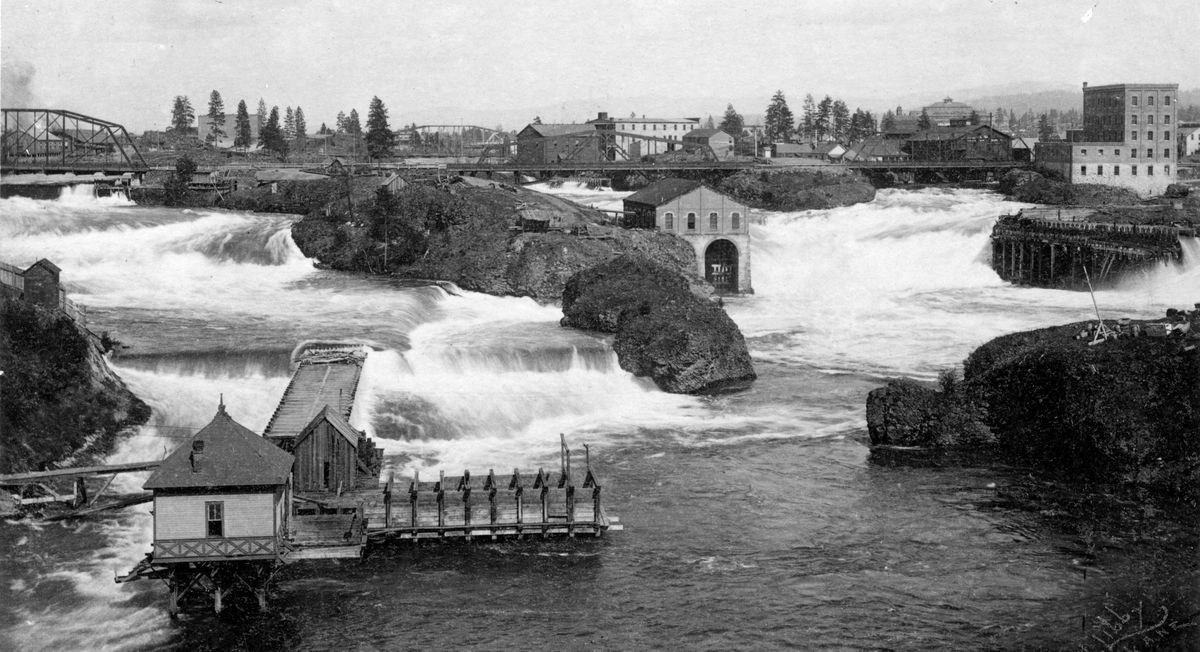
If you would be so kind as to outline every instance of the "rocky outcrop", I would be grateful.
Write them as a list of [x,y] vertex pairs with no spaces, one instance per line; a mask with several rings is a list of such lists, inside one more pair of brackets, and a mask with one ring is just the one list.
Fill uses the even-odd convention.
[[965,393],[953,375],[944,374],[941,389],[909,379],[893,379],[885,386],[871,391],[868,395],[866,415],[871,445],[916,446],[953,446],[986,442],[992,439],[989,429],[981,422],[982,410]]
[[613,345],[622,368],[638,376],[650,377],[665,392],[695,394],[728,391],[744,388],[756,377],[742,334],[721,307],[691,292],[688,279],[677,271],[637,255],[625,255],[576,274],[567,283],[562,297],[565,326],[616,334]]
[[1141,203],[1141,198],[1133,191],[1125,188],[1096,184],[1072,184],[1060,179],[1056,179],[1032,170],[1014,169],[1005,174],[1000,180],[998,191],[1020,202],[1054,205],[1092,206],[1115,205],[1132,205]]
[[863,178],[844,172],[783,170],[746,170],[728,177],[720,183],[718,189],[755,208],[780,211],[793,211],[826,209],[873,201],[877,190]]
[[[467,290],[503,296],[528,296],[547,303],[560,300],[566,281],[575,273],[626,253],[636,253],[683,274],[695,269],[695,252],[688,243],[665,233],[628,230],[605,224],[605,214],[549,195],[499,184],[495,187],[461,184],[440,187],[409,186],[384,207],[375,199],[357,202],[357,213],[351,217],[339,205],[312,212],[293,226],[292,237],[305,254],[334,269],[383,273],[406,278],[448,280]],[[519,225],[528,214],[554,220],[556,228],[540,232],[522,230]]]
[[1200,311],[1192,316],[1191,335],[1166,337],[1132,336],[1135,324],[1144,334],[1146,323],[1132,323],[1122,327],[1126,335],[1090,347],[1086,322],[1002,336],[976,349],[965,362],[963,385],[951,396],[939,397],[905,383],[894,383],[869,395],[867,409],[873,443],[914,443],[937,446],[974,443],[957,437],[945,438],[941,416],[949,410],[974,415],[994,433],[998,448],[1009,461],[1035,466],[1052,475],[1135,485],[1200,497],[1200,375]]
[[0,472],[39,470],[57,463],[107,452],[117,434],[125,428],[145,423],[151,414],[148,406],[135,396],[111,370],[102,356],[96,339],[63,314],[49,312],[18,300],[8,300],[0,308],[0,366],[5,373],[0,389],[3,393],[0,432]]

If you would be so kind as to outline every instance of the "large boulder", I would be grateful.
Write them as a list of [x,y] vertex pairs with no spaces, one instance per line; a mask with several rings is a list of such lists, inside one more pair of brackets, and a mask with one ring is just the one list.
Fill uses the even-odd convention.
[[616,334],[613,346],[622,368],[638,376],[650,377],[665,392],[695,394],[728,391],[743,388],[756,378],[744,338],[735,324],[719,306],[691,291],[689,279],[678,272],[638,255],[625,255],[576,274],[567,281],[563,294],[563,326]]
[[719,185],[720,190],[753,207],[781,211],[794,211],[826,209],[873,201],[876,194],[875,188],[861,177],[843,172],[795,170],[746,170],[733,175],[723,180]]

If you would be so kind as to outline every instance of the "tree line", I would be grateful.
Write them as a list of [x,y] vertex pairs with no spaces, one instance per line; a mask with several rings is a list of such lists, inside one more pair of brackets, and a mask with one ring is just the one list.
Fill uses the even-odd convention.
[[[830,140],[845,142],[856,142],[879,132],[878,120],[871,112],[858,108],[851,112],[845,102],[827,95],[819,102],[810,94],[806,94],[802,107],[801,117],[797,119],[788,105],[785,94],[780,90],[773,95],[764,115],[763,133],[768,142],[786,142],[798,139],[811,141]],[[729,104],[717,128],[737,138],[742,137],[745,129],[745,119]],[[709,128],[714,128],[711,115],[705,124]]]
[[[282,158],[287,156],[290,144],[298,144],[301,148],[308,137],[308,123],[302,107],[287,106],[282,115],[278,106],[272,106],[268,112],[264,98],[259,98],[255,117],[258,133],[257,143],[253,142],[251,119],[245,100],[239,100],[233,126],[234,147],[246,151],[254,144]],[[365,141],[367,153],[372,158],[384,158],[392,155],[397,140],[388,123],[388,110],[380,98],[375,95],[369,103],[365,135],[357,110],[352,108],[348,114],[339,110],[334,131],[323,122],[316,134],[342,134]],[[214,89],[210,94],[207,113],[208,133],[202,135],[206,142],[214,143],[227,136],[225,106],[220,92]],[[179,135],[194,134],[195,111],[187,95],[177,95],[173,102],[169,131]]]

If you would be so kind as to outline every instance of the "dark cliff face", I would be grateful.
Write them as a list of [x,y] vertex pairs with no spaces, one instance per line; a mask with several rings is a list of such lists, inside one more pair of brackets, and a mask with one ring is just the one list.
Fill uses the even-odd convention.
[[3,409],[0,472],[42,469],[83,452],[105,453],[118,432],[124,428],[145,423],[151,414],[148,406],[135,396],[108,367],[94,342],[68,318],[60,314],[50,313],[18,301],[5,301],[0,308],[0,366],[5,372],[0,388]]
[[1085,322],[1002,336],[976,349],[966,360],[963,383],[949,393],[897,380],[869,394],[867,411],[872,443],[935,446],[969,446],[986,440],[975,436],[983,427],[993,433],[999,450],[1008,460],[1040,468],[1053,476],[1151,487],[1164,492],[1200,497],[1200,348],[1200,338],[1121,337],[1089,347],[1090,338],[1075,339],[1089,324]]
[[567,283],[563,295],[563,325],[582,329],[616,333],[613,346],[622,367],[635,375],[650,377],[664,392],[697,394],[742,389],[756,378],[743,336],[722,308],[692,292],[685,276],[634,254],[620,257],[574,275]]

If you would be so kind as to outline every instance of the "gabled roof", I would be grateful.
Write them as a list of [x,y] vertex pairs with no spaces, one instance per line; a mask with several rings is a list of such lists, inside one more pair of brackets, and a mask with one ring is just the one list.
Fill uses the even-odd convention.
[[292,468],[294,457],[233,420],[221,404],[212,421],[164,459],[143,486],[145,489],[210,488],[237,486],[268,486],[285,484]]
[[595,127],[589,124],[534,124],[530,123],[526,128],[522,129],[521,133],[530,132],[534,133],[542,137],[549,137],[580,133],[595,133]]
[[684,138],[709,138],[718,135],[723,135],[727,137],[732,138],[729,134],[719,129],[702,129],[698,128],[685,133]]
[[859,158],[882,157],[893,157],[908,156],[901,149],[902,142],[898,140],[879,137],[871,137],[866,139],[857,146]]
[[640,203],[655,206],[659,206],[671,200],[700,188],[703,184],[697,181],[675,178],[668,178],[650,184],[644,188],[625,198],[625,202]]
[[325,405],[301,431],[295,439],[296,446],[315,431],[320,422],[326,421],[356,449],[359,443],[359,433],[352,427],[328,405]]
[[988,130],[996,133],[1011,139],[1010,135],[986,125],[970,125],[968,126],[938,126],[916,132],[909,137],[909,141],[931,141],[954,140],[962,137],[968,134],[981,130]]
[[604,119],[598,118],[588,120],[588,124],[603,123],[656,123],[660,124],[665,123],[669,124],[680,123],[699,123],[699,118],[657,118],[633,117],[631,118],[609,117]]
[[60,268],[48,259],[43,258],[29,266],[26,271],[28,271],[36,267],[45,267],[53,273],[58,275],[61,271]]

